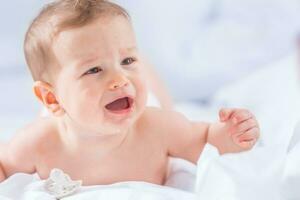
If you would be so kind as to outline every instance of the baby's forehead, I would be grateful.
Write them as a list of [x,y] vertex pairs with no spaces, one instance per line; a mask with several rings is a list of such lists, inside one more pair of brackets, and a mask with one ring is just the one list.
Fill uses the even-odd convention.
[[90,23],[83,26],[65,29],[56,34],[53,40],[54,46],[56,42],[57,43],[63,43],[66,45],[70,46],[78,44],[93,43],[97,40],[102,40],[102,43],[114,41],[124,42],[124,43],[131,39],[135,39],[133,29],[129,21],[122,17],[115,17],[107,19],[100,18]]
[[85,26],[68,29],[62,31],[57,35],[52,44],[53,50],[57,57],[63,56],[68,59],[81,58],[89,59],[93,59],[93,57],[98,57],[100,56],[107,57],[114,53],[124,54],[132,52],[137,51],[135,36],[130,22],[123,17],[116,17],[108,19],[103,20],[103,19],[96,20],[92,23]]

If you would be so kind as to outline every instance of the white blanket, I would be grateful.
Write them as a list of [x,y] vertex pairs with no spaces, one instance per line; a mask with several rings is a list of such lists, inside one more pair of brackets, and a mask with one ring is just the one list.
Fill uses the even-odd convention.
[[[165,187],[147,183],[141,182],[124,182],[111,185],[101,186],[88,186],[82,187],[74,194],[68,197],[62,198],[66,200],[89,199],[100,199],[107,200],[111,199],[120,200],[126,199],[130,200],[143,199],[151,199],[155,200],[166,199],[179,199],[190,200],[195,199],[194,194],[180,190],[169,187]],[[38,177],[26,174],[16,174],[3,184],[0,191],[1,195],[0,198],[12,200],[12,199],[25,200],[52,200],[56,198],[49,194],[44,188],[44,181],[41,181]]]
[[299,192],[300,184],[300,123],[298,123],[288,149],[288,154],[285,161],[281,184],[282,197],[285,199],[292,200],[296,200],[300,199],[300,190]]
[[[122,199],[123,200],[149,199],[154,200],[172,199],[193,200],[195,199],[194,188],[196,168],[195,165],[181,159],[171,158],[167,181],[165,186],[156,185],[144,182],[123,182],[110,185],[86,186],[81,186],[76,193],[63,199],[67,200],[88,199],[100,199],[107,200],[111,199],[118,200]],[[37,174],[32,175],[28,174],[19,173],[12,176],[4,182],[0,184],[0,199],[19,200],[52,200],[56,198],[45,189],[45,181],[40,179]]]
[[[209,145],[206,146],[196,166],[186,161],[174,158],[170,160],[169,172],[165,186],[156,185],[144,182],[123,182],[110,185],[86,186],[81,186],[76,193],[63,199],[68,200],[86,199],[121,200],[130,200],[143,199],[160,200],[164,199],[173,200],[194,200],[198,199],[205,200],[214,200],[218,199],[227,200],[264,200],[268,199],[277,200],[282,200],[282,195],[285,197],[298,197],[289,199],[300,199],[300,194],[298,191],[300,180],[300,173],[299,166],[294,164],[299,164],[300,144],[299,139],[300,131],[296,131],[299,133],[294,137],[295,141],[291,142],[292,147],[286,155],[278,156],[274,157],[273,155],[280,154],[280,150],[257,147],[251,151],[238,154],[228,154],[220,156],[215,148]],[[12,175],[9,179],[0,184],[0,199],[9,200],[51,200],[56,199],[45,188],[45,181],[40,179],[37,175],[21,174]]]

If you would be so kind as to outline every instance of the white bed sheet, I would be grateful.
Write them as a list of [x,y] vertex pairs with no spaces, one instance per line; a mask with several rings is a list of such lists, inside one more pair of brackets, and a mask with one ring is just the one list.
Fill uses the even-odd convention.
[[[299,163],[299,159],[300,147],[300,142],[296,141],[293,150],[284,155],[274,158],[273,154],[282,152],[267,148],[257,147],[252,151],[239,154],[229,154],[220,156],[215,148],[209,145],[206,146],[198,162],[197,168],[192,164],[186,161],[179,159],[172,159],[170,166],[170,172],[166,186],[162,186],[143,182],[123,182],[110,185],[99,185],[82,187],[74,194],[63,199],[69,200],[86,199],[120,200],[126,199],[130,200],[143,199],[160,200],[162,199],[175,200],[179,199],[184,200],[214,200],[218,199],[227,200],[267,200],[265,199],[280,200],[285,199],[284,197],[296,197],[287,199],[299,199],[300,195],[298,190],[300,174],[300,170],[293,165]],[[11,200],[52,200],[56,198],[48,193],[45,189],[45,181],[39,179],[36,174],[32,175],[19,173],[12,176],[4,182],[0,184],[0,199]]]
[[[293,53],[268,65],[245,78],[221,89],[215,96],[209,106],[202,107],[195,104],[182,104],[178,105],[177,109],[186,114],[188,118],[196,120],[204,120],[213,121],[218,120],[218,110],[222,107],[240,107],[250,109],[256,116],[260,124],[261,132],[261,137],[256,146],[252,151],[239,154],[223,156],[212,161],[209,156],[202,158],[202,163],[208,163],[205,169],[198,167],[198,174],[201,173],[205,178],[198,178],[199,182],[197,188],[200,197],[207,199],[240,199],[244,200],[251,199],[270,199],[274,200],[285,199],[284,197],[298,197],[293,199],[300,199],[300,192],[295,188],[299,189],[300,177],[300,166],[299,156],[300,152],[299,136],[294,136],[300,129],[293,135],[295,127],[300,118],[300,94],[299,79],[300,69],[297,54]],[[290,146],[295,146],[292,150]]]
[[[90,199],[116,200],[125,199],[131,200],[142,199],[161,200],[165,199],[174,200],[180,199],[185,200],[195,200],[196,196],[194,192],[194,186],[196,175],[196,166],[190,162],[180,159],[172,158],[170,160],[168,177],[165,186],[156,185],[144,182],[124,182],[108,185],[83,186],[74,194],[64,198],[65,200]],[[0,184],[0,199],[13,200],[52,200],[56,198],[45,189],[45,181],[40,179],[37,174],[32,175],[28,174],[19,173],[12,176],[4,182]]]

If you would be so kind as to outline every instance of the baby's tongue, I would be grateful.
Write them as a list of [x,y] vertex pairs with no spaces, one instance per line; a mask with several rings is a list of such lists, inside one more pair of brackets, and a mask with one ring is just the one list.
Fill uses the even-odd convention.
[[115,111],[122,110],[129,108],[128,98],[126,97],[124,98],[118,99],[111,103],[109,103],[108,105],[104,106],[109,110]]

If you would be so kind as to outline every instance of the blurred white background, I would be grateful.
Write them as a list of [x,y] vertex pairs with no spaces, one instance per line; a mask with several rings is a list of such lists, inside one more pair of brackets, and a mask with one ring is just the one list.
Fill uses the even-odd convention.
[[[265,158],[285,158],[295,124],[300,118],[300,98],[298,56],[296,39],[300,32],[300,0],[191,0],[187,1],[177,0],[115,0],[128,10],[132,17],[141,51],[150,61],[166,83],[172,95],[176,101],[177,109],[181,110],[191,118],[201,120],[215,120],[218,110],[221,106],[244,107],[251,109],[256,115],[260,123],[262,136],[257,146],[262,147]],[[0,104],[0,140],[8,140],[15,131],[36,117],[41,110],[41,106],[34,96],[32,90],[32,80],[25,64],[23,53],[23,43],[25,32],[32,19],[47,1],[43,0],[28,0],[24,1],[2,1],[0,8],[0,89],[1,93]],[[274,197],[274,191],[280,188],[278,171],[271,162],[260,167],[262,174],[257,183],[261,183],[262,176],[266,170],[274,176],[265,177],[269,184],[268,190]],[[250,165],[256,162],[255,157],[248,160]],[[292,166],[296,163],[291,159]],[[261,187],[266,190],[268,185]]]
[[154,65],[166,81],[173,95],[177,100],[198,99],[208,98],[224,84],[246,76],[249,72],[281,58],[289,53],[293,47],[295,37],[299,30],[300,18],[300,0],[221,0],[183,1],[179,0],[149,1],[136,1],[116,0],[130,10],[135,26],[141,49]]
[[[210,102],[217,92],[225,86],[235,83],[254,73],[259,69],[272,65],[295,52],[295,39],[299,31],[300,17],[300,0],[204,0],[200,1],[194,0],[189,1],[173,0],[155,1],[139,0],[115,0],[130,11],[141,50],[154,66],[166,83],[176,101]],[[44,4],[50,1],[36,0],[28,0],[24,1],[6,1],[1,4],[0,13],[1,30],[0,35],[0,88],[1,92],[0,105],[0,138],[8,138],[19,127],[29,122],[38,115],[41,108],[39,102],[34,98],[31,87],[32,81],[23,57],[23,41],[25,32],[30,22]]]
[[44,3],[46,1],[34,0],[30,0],[26,1],[6,1],[1,3],[0,10],[0,22],[1,26],[0,37],[0,89],[1,93],[0,104],[0,137],[5,139],[15,132],[17,128],[19,128],[30,121],[35,117],[36,117],[39,109],[39,104],[34,98],[31,87],[32,83],[32,80],[26,66],[23,54],[23,41],[26,30],[30,22]]

